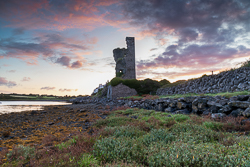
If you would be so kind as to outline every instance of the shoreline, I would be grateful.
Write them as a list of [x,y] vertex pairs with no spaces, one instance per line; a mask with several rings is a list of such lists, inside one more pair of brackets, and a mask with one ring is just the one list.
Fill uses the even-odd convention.
[[16,112],[5,114],[0,115],[0,130],[1,134],[0,139],[0,151],[6,148],[9,149],[13,149],[13,147],[18,145],[44,147],[44,137],[49,136],[58,138],[57,142],[52,144],[58,144],[71,138],[74,134],[79,133],[89,133],[91,130],[91,125],[95,120],[99,119],[103,119],[107,116],[101,112],[105,111],[105,107],[101,106],[97,104],[74,104],[70,105],[62,105],[44,106],[44,110]]
[[52,100],[46,99],[42,100],[44,99],[2,99],[4,100],[0,99],[0,103],[2,101],[62,101],[69,102],[69,100],[58,100],[50,99]]

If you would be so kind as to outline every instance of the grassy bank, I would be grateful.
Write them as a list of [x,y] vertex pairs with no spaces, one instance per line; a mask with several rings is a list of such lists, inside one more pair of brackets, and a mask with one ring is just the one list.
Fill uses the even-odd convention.
[[250,93],[250,91],[240,91],[238,92],[224,92],[213,94],[212,93],[206,94],[199,94],[193,93],[183,94],[167,95],[158,96],[156,95],[152,95],[136,96],[131,96],[120,98],[121,99],[132,99],[136,100],[147,99],[152,99],[169,98],[178,98],[182,97],[199,96],[223,96],[229,98],[234,96],[243,95],[249,95]]
[[[183,115],[179,114],[173,115],[168,113],[158,112],[151,110],[121,108],[115,111],[105,113],[110,115],[105,119],[101,119],[95,122],[91,129],[86,133],[79,132],[76,136],[69,140],[56,145],[51,144],[41,149],[27,146],[26,147],[20,146],[8,151],[2,151],[1,154],[5,156],[2,166],[34,165],[35,166],[250,166],[250,137],[248,134],[250,127],[250,122],[241,123],[242,118],[226,118],[222,120],[211,120],[210,117],[201,117],[194,115]],[[50,137],[50,143],[53,143],[53,137]]]

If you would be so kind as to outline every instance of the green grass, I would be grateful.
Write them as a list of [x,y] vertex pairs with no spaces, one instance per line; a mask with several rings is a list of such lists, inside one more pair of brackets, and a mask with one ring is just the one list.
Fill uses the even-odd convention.
[[[196,115],[192,115],[172,114],[135,108],[123,110],[114,111],[105,119],[101,119],[95,122],[93,126],[95,133],[90,136],[87,135],[75,137],[54,147],[44,148],[41,152],[30,147],[20,147],[19,150],[11,151],[8,154],[9,161],[1,166],[21,166],[26,163],[39,164],[43,166],[174,166],[178,167],[187,166],[250,166],[250,136],[245,135],[239,136],[238,133],[226,133],[229,123],[242,128],[244,126],[236,123],[239,121],[230,119],[219,122],[214,121],[206,117],[200,117]],[[246,129],[240,129],[245,131],[250,130],[250,126],[245,126]],[[25,154],[24,160],[19,158]],[[130,117],[137,116],[136,119]]]
[[[174,98],[172,99],[177,98],[185,97],[198,96],[223,96],[228,98],[239,95],[249,95],[250,93],[250,91],[240,91],[238,92],[224,92],[212,94],[212,93],[205,94],[201,94],[191,93],[183,94],[167,95],[162,95],[158,97],[160,98]],[[144,98],[143,96],[130,96],[121,98],[122,99],[136,99],[140,100]]]
[[228,98],[239,95],[249,95],[250,93],[250,91],[240,91],[238,92],[223,92],[214,94],[208,93],[210,94],[197,94],[193,93],[183,94],[167,95],[163,95],[159,97],[161,98],[178,98],[183,97],[198,96],[224,96]]

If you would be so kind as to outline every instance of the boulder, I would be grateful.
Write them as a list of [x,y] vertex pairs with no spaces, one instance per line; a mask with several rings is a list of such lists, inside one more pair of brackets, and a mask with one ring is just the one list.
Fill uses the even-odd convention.
[[175,109],[171,107],[168,107],[167,109],[166,107],[164,111],[167,112],[173,112]]
[[183,102],[177,102],[177,109],[183,109],[187,107],[187,104]]
[[244,116],[248,118],[249,116],[250,118],[250,107],[246,109],[242,114]]
[[197,106],[193,104],[192,107],[192,112],[196,114],[197,114],[199,110]]
[[248,108],[250,106],[250,102],[246,101],[232,101],[227,104],[231,107],[245,108]]
[[230,113],[231,110],[232,112],[232,107],[228,106],[230,105],[226,105],[221,108],[219,110],[220,113]]
[[192,112],[186,109],[182,109],[184,110],[177,110],[176,109],[175,114],[190,114]]
[[239,108],[235,110],[233,110],[230,114],[230,116],[236,117],[244,115],[243,114],[244,110],[240,108]]
[[216,114],[212,114],[211,117],[211,118],[215,119],[222,118],[226,116],[226,114],[222,113],[214,113]]

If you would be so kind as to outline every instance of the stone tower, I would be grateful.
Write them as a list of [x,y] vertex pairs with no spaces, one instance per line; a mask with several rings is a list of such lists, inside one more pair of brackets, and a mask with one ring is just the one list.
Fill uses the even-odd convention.
[[136,79],[135,64],[135,46],[134,37],[126,37],[126,39],[127,49],[123,48],[122,49],[118,48],[113,50],[113,54],[116,64],[116,77],[121,77],[124,79]]

